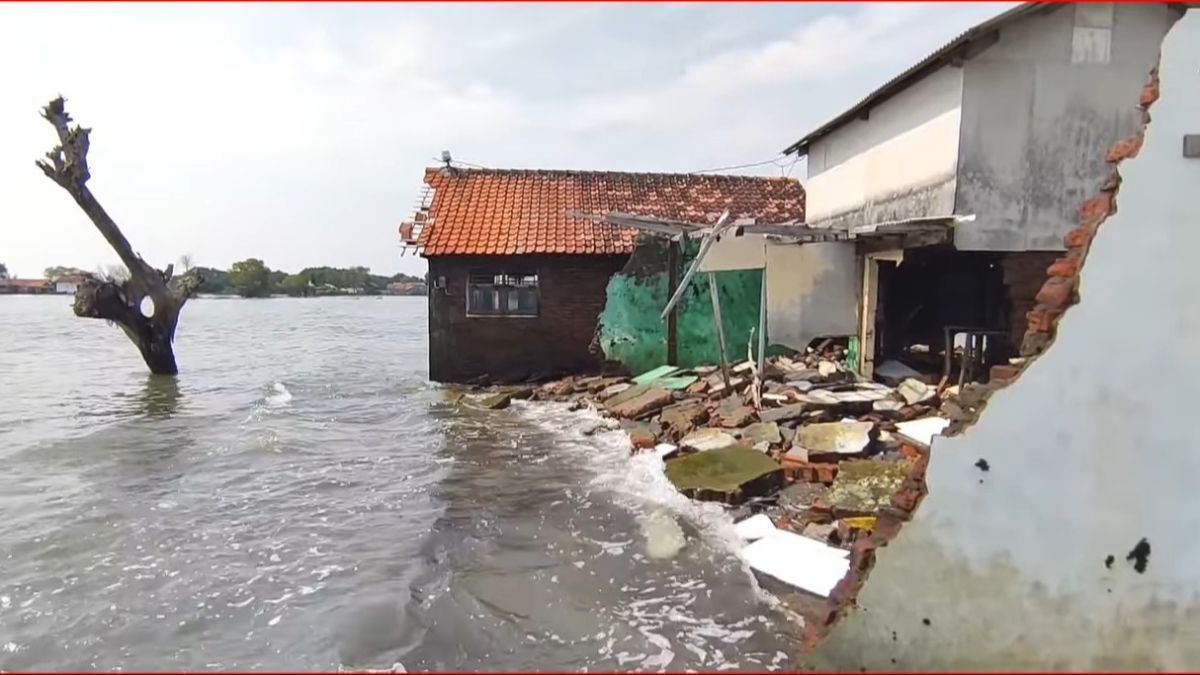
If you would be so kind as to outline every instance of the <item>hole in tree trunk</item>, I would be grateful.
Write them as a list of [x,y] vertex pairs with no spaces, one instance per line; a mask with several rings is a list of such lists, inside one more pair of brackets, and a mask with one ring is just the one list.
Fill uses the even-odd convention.
[[140,301],[139,309],[142,315],[148,319],[154,317],[155,307],[153,299],[147,295]]

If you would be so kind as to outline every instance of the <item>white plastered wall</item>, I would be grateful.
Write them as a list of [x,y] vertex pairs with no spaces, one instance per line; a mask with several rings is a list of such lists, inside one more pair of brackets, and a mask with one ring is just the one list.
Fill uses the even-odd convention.
[[[1166,35],[1160,68],[1161,98],[1154,104],[1140,155],[1120,163],[1123,180],[1117,196],[1118,211],[1100,226],[1081,274],[1080,301],[1061,320],[1056,341],[1012,386],[995,393],[979,421],[960,436],[934,441],[927,479],[929,492],[914,519],[881,551],[855,608],[812,657],[811,667],[846,669],[1200,669],[1200,452],[1193,423],[1200,380],[1200,272],[1193,253],[1200,248],[1200,207],[1193,194],[1200,185],[1200,160],[1182,157],[1182,135],[1200,131],[1200,12],[1192,10]],[[1144,537],[1152,548],[1146,569],[1140,574],[1126,557]],[[986,473],[975,464],[987,460]]]

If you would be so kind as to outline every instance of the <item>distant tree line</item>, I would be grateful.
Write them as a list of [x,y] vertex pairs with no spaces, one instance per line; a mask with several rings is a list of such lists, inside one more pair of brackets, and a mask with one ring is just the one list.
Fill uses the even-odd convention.
[[[372,274],[367,267],[336,268],[327,266],[306,268],[295,274],[269,269],[261,259],[250,258],[235,263],[227,270],[192,265],[191,256],[184,256],[179,260],[183,271],[192,270],[200,275],[203,280],[197,291],[201,294],[234,295],[250,298],[258,298],[282,295],[301,297],[336,295],[381,295],[393,292],[388,289],[389,284],[401,284],[398,294],[425,295],[424,280],[420,277],[401,273],[390,276]],[[51,280],[65,275],[88,274],[79,268],[56,266],[44,269],[44,276]],[[124,269],[120,266],[112,266],[93,273],[104,278],[120,278]],[[0,263],[0,278],[7,276],[7,269]]]
[[326,266],[306,268],[295,274],[269,269],[261,259],[250,258],[235,263],[227,270],[202,267],[195,268],[204,280],[198,291],[203,294],[234,294],[249,298],[258,298],[279,295],[302,297],[333,295],[381,295],[389,292],[388,285],[395,283],[407,284],[403,294],[420,295],[425,294],[424,279],[401,273],[390,276],[372,274],[368,267],[335,268]]

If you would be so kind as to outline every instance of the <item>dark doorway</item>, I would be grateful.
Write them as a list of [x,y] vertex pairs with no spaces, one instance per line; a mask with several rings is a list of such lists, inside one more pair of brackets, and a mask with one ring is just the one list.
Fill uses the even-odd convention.
[[[899,361],[935,382],[948,373],[956,376],[961,371],[964,343],[970,343],[969,335],[976,335],[975,379],[986,378],[987,368],[1016,354],[1011,342],[1011,310],[1002,264],[1003,254],[958,251],[947,246],[906,250],[902,263],[880,261],[875,332],[875,368],[891,360]],[[949,364],[946,358],[948,328],[952,330]]]

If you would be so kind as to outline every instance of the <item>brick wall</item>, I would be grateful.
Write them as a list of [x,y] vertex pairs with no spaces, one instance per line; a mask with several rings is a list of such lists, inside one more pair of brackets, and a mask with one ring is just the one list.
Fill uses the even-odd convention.
[[[466,382],[484,378],[493,382],[518,382],[598,369],[600,360],[590,347],[605,303],[607,280],[626,263],[627,256],[602,256],[532,255],[528,256],[443,256],[429,258],[429,355],[430,379],[443,382]],[[539,275],[540,311],[539,317],[466,317],[467,278],[470,272],[535,272]],[[439,277],[446,278],[446,288],[434,288]]]
[[1046,270],[1060,254],[1053,252],[1039,252],[1031,251],[1004,254],[1001,260],[1007,297],[1010,307],[1010,344],[1014,355],[1020,352],[1027,326],[1026,315],[1036,307],[1036,296],[1046,278]]

